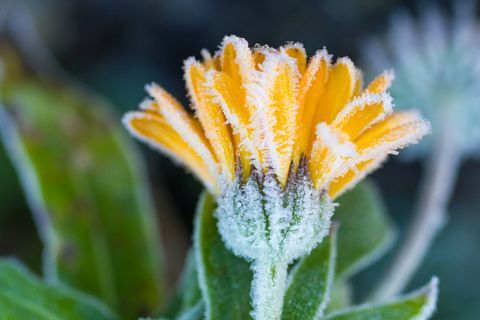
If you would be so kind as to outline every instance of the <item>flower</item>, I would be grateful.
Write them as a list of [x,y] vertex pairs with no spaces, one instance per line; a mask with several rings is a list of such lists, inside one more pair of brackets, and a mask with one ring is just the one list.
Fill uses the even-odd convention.
[[353,185],[397,149],[416,142],[430,129],[416,112],[392,113],[392,99],[387,92],[393,78],[390,72],[383,73],[362,91],[362,75],[348,58],[340,58],[333,64],[326,50],[319,50],[308,62],[302,44],[290,43],[278,49],[257,46],[251,50],[245,40],[234,36],[226,36],[219,51],[212,57],[206,50],[202,50],[203,62],[190,58],[185,61],[184,70],[186,84],[196,118],[190,115],[177,100],[157,84],[146,85],[150,97],[140,104],[141,111],[128,112],[124,118],[124,124],[134,136],[160,150],[188,168],[218,197],[241,175],[245,179],[254,171],[273,174],[283,188],[291,173],[296,172],[303,159],[315,188],[325,190],[334,198]]
[[432,152],[434,145],[447,138],[455,148],[454,152],[464,155],[478,152],[480,145],[480,101],[477,96],[480,91],[480,38],[479,27],[475,15],[474,1],[453,1],[453,16],[449,17],[436,6],[432,5],[423,7],[417,20],[404,11],[399,11],[393,17],[386,39],[372,39],[363,47],[369,72],[375,73],[384,68],[394,67],[396,75],[396,80],[391,89],[391,95],[399,106],[419,108],[426,117],[432,121],[433,131],[432,137],[408,151],[406,155],[421,156]]
[[338,58],[334,64],[325,49],[317,52],[308,60],[303,46],[298,43],[290,43],[277,49],[264,46],[250,48],[246,40],[233,36],[226,36],[218,52],[212,56],[204,49],[202,63],[193,58],[186,59],[184,69],[185,79],[195,117],[191,115],[174,98],[158,85],[150,84],[146,88],[150,96],[140,106],[141,111],[127,112],[123,121],[133,135],[157,148],[191,169],[194,173],[217,198],[218,229],[226,245],[237,255],[252,261],[254,276],[252,285],[253,315],[255,319],[279,319],[281,311],[289,263],[309,252],[327,235],[334,208],[332,200],[356,183],[398,149],[416,142],[429,131],[429,124],[415,112],[393,113],[391,97],[387,92],[393,77],[390,72],[383,73],[362,90],[362,74],[348,58]]

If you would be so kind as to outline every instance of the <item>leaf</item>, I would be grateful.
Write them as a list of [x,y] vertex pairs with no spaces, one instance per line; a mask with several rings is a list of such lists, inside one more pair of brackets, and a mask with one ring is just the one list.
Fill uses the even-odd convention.
[[205,304],[206,319],[227,319],[231,320],[238,319],[247,319],[251,310],[249,293],[252,279],[252,273],[247,262],[241,258],[237,257],[230,251],[226,248],[217,228],[216,220],[213,214],[216,206],[215,201],[211,195],[204,193],[201,197],[198,206],[196,216],[194,240],[195,249],[199,282]]
[[326,320],[406,320],[422,320],[429,319],[435,310],[438,293],[438,282],[437,278],[433,278],[427,286],[409,295],[391,302],[379,305],[365,305],[351,308],[333,313],[324,318]]
[[352,297],[352,288],[351,284],[347,281],[337,281],[333,283],[330,295],[330,299],[326,313],[330,313],[332,311],[345,308],[351,305]]
[[284,301],[282,319],[298,319],[302,320],[317,319],[322,316],[329,299],[330,292],[334,278],[336,251],[336,228],[333,228],[330,236],[326,238],[313,250],[296,264],[290,275],[289,282]]
[[74,287],[101,298],[114,310],[129,318],[147,314],[161,302],[163,296],[162,259],[158,233],[148,190],[139,161],[134,156],[136,151],[130,144],[116,120],[111,117],[103,103],[63,87],[51,85],[35,78],[28,78],[2,87],[2,104],[0,108],[0,134],[18,172],[45,248],[44,255],[44,271],[48,281],[63,281]]
[[177,286],[175,294],[168,308],[162,315],[163,316],[168,318],[184,312],[193,308],[202,300],[201,292],[198,283],[198,277],[196,267],[195,254],[193,250],[190,250],[186,258],[184,269],[182,273],[181,278]]
[[363,182],[351,191],[340,197],[338,200],[339,205],[336,210],[333,219],[339,221],[340,225],[338,235],[338,240],[336,270],[336,277],[340,280],[347,278],[370,265],[378,259],[390,246],[393,242],[395,233],[391,222],[387,216],[385,206],[377,190],[371,182]]
[[64,286],[55,286],[44,283],[19,263],[13,260],[4,258],[0,260],[0,320],[14,319],[77,320],[91,319],[102,320],[113,320],[118,318],[113,314],[102,304],[93,298]]
[[205,310],[203,301],[199,301],[198,303],[182,312],[178,317],[177,320],[202,320],[205,313]]

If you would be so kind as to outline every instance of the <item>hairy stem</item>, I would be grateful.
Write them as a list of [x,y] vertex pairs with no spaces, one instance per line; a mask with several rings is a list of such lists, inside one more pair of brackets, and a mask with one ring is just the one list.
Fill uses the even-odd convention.
[[285,294],[287,274],[288,264],[283,261],[277,261],[273,259],[262,259],[253,262],[253,267],[254,275],[251,294],[253,306],[253,318],[257,320],[277,320],[281,318],[284,294]]
[[446,211],[455,183],[461,156],[454,138],[455,132],[450,131],[454,127],[444,125],[442,131],[436,138],[433,151],[427,161],[418,201],[413,219],[409,227],[405,240],[399,250],[390,268],[380,283],[379,287],[374,291],[372,299],[377,301],[387,299],[399,294],[403,291],[422,261],[436,235],[443,226],[446,219]]

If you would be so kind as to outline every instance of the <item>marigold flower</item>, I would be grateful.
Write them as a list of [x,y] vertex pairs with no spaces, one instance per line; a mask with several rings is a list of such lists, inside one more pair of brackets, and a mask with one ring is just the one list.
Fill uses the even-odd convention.
[[391,97],[387,92],[393,77],[390,71],[382,74],[362,90],[362,75],[348,58],[339,58],[334,64],[324,48],[308,60],[304,49],[300,43],[291,43],[277,49],[258,46],[250,49],[246,40],[233,36],[224,37],[220,50],[212,56],[204,49],[202,63],[193,58],[186,59],[184,68],[185,78],[195,117],[191,115],[174,98],[158,85],[147,85],[147,91],[151,97],[140,104],[141,111],[127,113],[123,121],[133,135],[159,149],[192,170],[195,174],[217,198],[218,229],[225,243],[234,253],[251,261],[254,274],[252,286],[253,314],[254,319],[279,319],[289,263],[309,252],[327,235],[334,208],[331,200],[352,186],[386,159],[388,155],[405,146],[416,142],[429,131],[429,124],[415,112],[393,113]]
[[203,62],[190,58],[185,61],[184,75],[195,116],[190,115],[177,100],[157,84],[147,85],[146,89],[151,97],[140,105],[140,111],[126,113],[124,123],[133,135],[157,148],[188,168],[216,195],[221,195],[240,173],[244,179],[254,170],[263,173],[272,172],[282,186],[286,184],[290,173],[296,171],[303,157],[315,188],[327,190],[332,197],[336,197],[378,166],[388,155],[405,146],[416,142],[429,130],[429,126],[416,112],[392,113],[392,101],[387,91],[394,76],[389,72],[382,74],[362,91],[362,74],[348,58],[340,58],[334,63],[325,49],[317,52],[309,61],[302,44],[290,43],[278,49],[261,46],[250,49],[246,40],[233,36],[226,36],[219,51],[212,57],[206,50],[202,50]]

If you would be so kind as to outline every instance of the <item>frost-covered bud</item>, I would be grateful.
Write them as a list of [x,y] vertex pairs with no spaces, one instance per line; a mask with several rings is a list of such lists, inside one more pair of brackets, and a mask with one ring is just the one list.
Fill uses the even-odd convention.
[[250,260],[267,259],[282,260],[288,263],[306,254],[311,250],[327,235],[334,207],[328,195],[323,191],[315,189],[303,164],[296,174],[291,174],[285,188],[281,185],[273,174],[264,175],[257,172],[253,174],[244,182],[240,179],[236,180],[219,199],[216,212],[219,230],[227,246],[236,254]]

